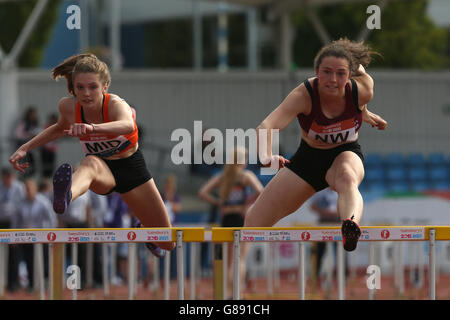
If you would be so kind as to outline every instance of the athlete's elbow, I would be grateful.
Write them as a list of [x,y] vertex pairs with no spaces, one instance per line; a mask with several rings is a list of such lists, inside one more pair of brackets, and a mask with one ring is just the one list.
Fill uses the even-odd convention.
[[371,100],[373,97],[374,96],[374,92],[373,87],[372,87],[368,89],[367,95],[369,100]]
[[128,121],[124,124],[124,128],[125,134],[129,134],[133,132],[135,129],[134,122],[130,121]]

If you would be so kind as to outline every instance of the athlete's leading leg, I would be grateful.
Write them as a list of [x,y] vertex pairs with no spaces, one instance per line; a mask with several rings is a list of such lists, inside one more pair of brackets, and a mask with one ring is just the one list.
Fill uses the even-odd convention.
[[114,177],[106,163],[98,157],[94,156],[87,156],[81,161],[80,165],[76,167],[73,174],[71,192],[72,190],[72,198],[74,199],[83,194],[89,189],[98,194],[106,194],[114,188],[116,184]]
[[354,152],[347,151],[338,155],[331,166],[326,175],[326,180],[332,189],[338,193],[338,211],[341,219],[344,220],[352,217],[355,222],[359,223],[362,217],[363,207],[363,200],[358,188],[364,176],[364,167],[362,161]]
[[358,188],[364,176],[364,168],[361,160],[354,152],[347,151],[340,154],[334,161],[327,173],[326,179],[332,189],[338,193],[338,211],[340,216],[343,221],[341,229],[344,249],[348,251],[352,251],[356,249],[357,243],[361,234],[361,230],[358,224],[362,218],[363,206],[363,200]]
[[53,179],[53,184],[54,194],[53,205],[55,212],[60,214],[64,213],[69,203],[84,193],[89,189],[99,194],[106,194],[115,186],[116,182],[110,170],[104,161],[95,156],[86,156],[81,162],[74,172],[72,172],[72,166],[66,163],[60,166],[55,172]]

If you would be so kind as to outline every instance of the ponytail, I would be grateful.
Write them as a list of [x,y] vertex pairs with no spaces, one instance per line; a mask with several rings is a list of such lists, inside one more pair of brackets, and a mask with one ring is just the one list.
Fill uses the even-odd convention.
[[88,53],[80,54],[69,57],[60,64],[53,69],[52,72],[53,79],[57,80],[58,78],[62,77],[66,78],[68,92],[73,95],[75,95],[73,81],[76,74],[81,73],[89,73],[91,72],[99,75],[100,81],[105,85],[109,86],[111,82],[111,77],[107,65],[103,62],[98,59],[94,54]]

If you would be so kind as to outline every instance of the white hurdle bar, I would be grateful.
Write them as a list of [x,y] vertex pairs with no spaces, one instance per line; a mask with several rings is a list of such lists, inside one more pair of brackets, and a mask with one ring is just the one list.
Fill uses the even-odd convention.
[[[131,247],[135,247],[137,243],[154,242],[176,242],[177,257],[178,289],[178,300],[184,300],[184,265],[183,242],[205,242],[205,232],[204,228],[199,228],[183,227],[181,228],[120,228],[110,229],[104,228],[62,229],[0,229],[0,243],[9,244],[38,244],[42,243],[49,244],[49,265],[51,278],[50,279],[50,299],[62,299],[63,293],[63,281],[65,273],[64,267],[63,248],[64,244],[71,243],[74,251],[73,258],[76,259],[76,245],[82,243],[126,243],[131,244]],[[136,275],[135,263],[131,262],[135,259],[136,252],[130,254],[135,257],[130,259],[129,295],[129,299],[133,299],[136,291],[135,283]],[[0,259],[0,272],[4,273],[5,267],[5,259]],[[105,296],[109,295],[109,290],[108,281],[104,281],[108,288],[105,288]],[[72,299],[77,299],[77,293],[74,289],[72,293]],[[105,265],[104,267],[104,280],[107,278]],[[0,277],[0,285],[4,286],[4,282]],[[5,250],[0,250],[0,254],[5,255]],[[38,271],[43,274],[43,269]],[[71,261],[75,265],[77,261]],[[168,253],[166,257],[171,256]],[[192,280],[195,282],[195,276]],[[105,249],[102,253],[106,253]]]
[[[304,243],[308,241],[341,241],[340,228],[336,227],[312,227],[308,228],[212,228],[211,237],[205,238],[205,228],[165,228],[91,229],[0,229],[0,243],[10,244],[31,243],[31,244],[44,243],[50,244],[49,250],[50,270],[51,279],[50,294],[50,299],[62,299],[63,277],[65,273],[63,269],[63,244],[68,243],[115,243],[176,242],[177,258],[177,288],[179,301],[184,299],[184,242],[203,242],[207,241],[220,242],[233,242],[234,253],[233,262],[233,299],[240,300],[240,278],[239,274],[240,250],[240,242],[258,242],[288,241],[299,242],[300,248],[299,271],[299,299],[305,299],[305,282]],[[407,226],[403,227],[391,226],[378,226],[376,227],[362,227],[362,233],[360,241],[429,241],[429,299],[436,299],[436,240],[450,240],[450,226]],[[342,245],[341,250],[338,269],[339,276],[338,285],[339,283],[338,293],[339,299],[345,299],[345,280],[343,262],[344,263]],[[4,273],[4,265],[0,267],[0,272]],[[0,264],[5,263],[3,259]],[[134,289],[129,291],[134,293]],[[76,298],[76,293],[72,296]]]
[[[233,241],[234,250],[233,271],[233,299],[236,300],[240,299],[240,277],[239,272],[240,254],[240,242],[259,242],[290,241],[299,242],[300,249],[299,266],[299,299],[305,299],[305,266],[304,262],[305,256],[304,243],[308,241],[342,241],[339,227],[311,227],[307,229],[305,228],[212,228],[212,237],[214,242],[229,242]],[[429,245],[429,297],[432,301],[436,299],[436,255],[435,240],[450,240],[450,226],[378,226],[376,227],[362,227],[362,232],[360,241],[428,241]],[[345,267],[344,250],[342,246],[338,246],[338,300],[345,300]],[[374,291],[369,294],[369,299],[373,299]],[[436,230],[439,230],[440,236],[436,238]]]

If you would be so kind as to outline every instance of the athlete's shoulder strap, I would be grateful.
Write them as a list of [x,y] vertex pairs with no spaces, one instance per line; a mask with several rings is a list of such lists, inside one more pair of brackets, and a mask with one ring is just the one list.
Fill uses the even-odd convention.
[[109,116],[109,110],[110,94],[106,93],[104,94],[104,98],[102,106],[103,118],[104,122],[108,122],[110,121]]
[[75,113],[75,122],[77,123],[81,123],[83,122],[82,117],[82,111],[80,103],[78,102],[77,101],[76,97],[74,97],[73,100],[74,109]]
[[313,89],[308,79],[306,79],[303,83],[308,91],[310,95],[311,99],[312,101],[313,99],[313,95],[314,97],[313,90]]
[[358,100],[358,88],[357,84],[355,80],[351,78],[352,88],[352,92],[353,100],[354,104],[359,111],[360,109],[359,110]]

